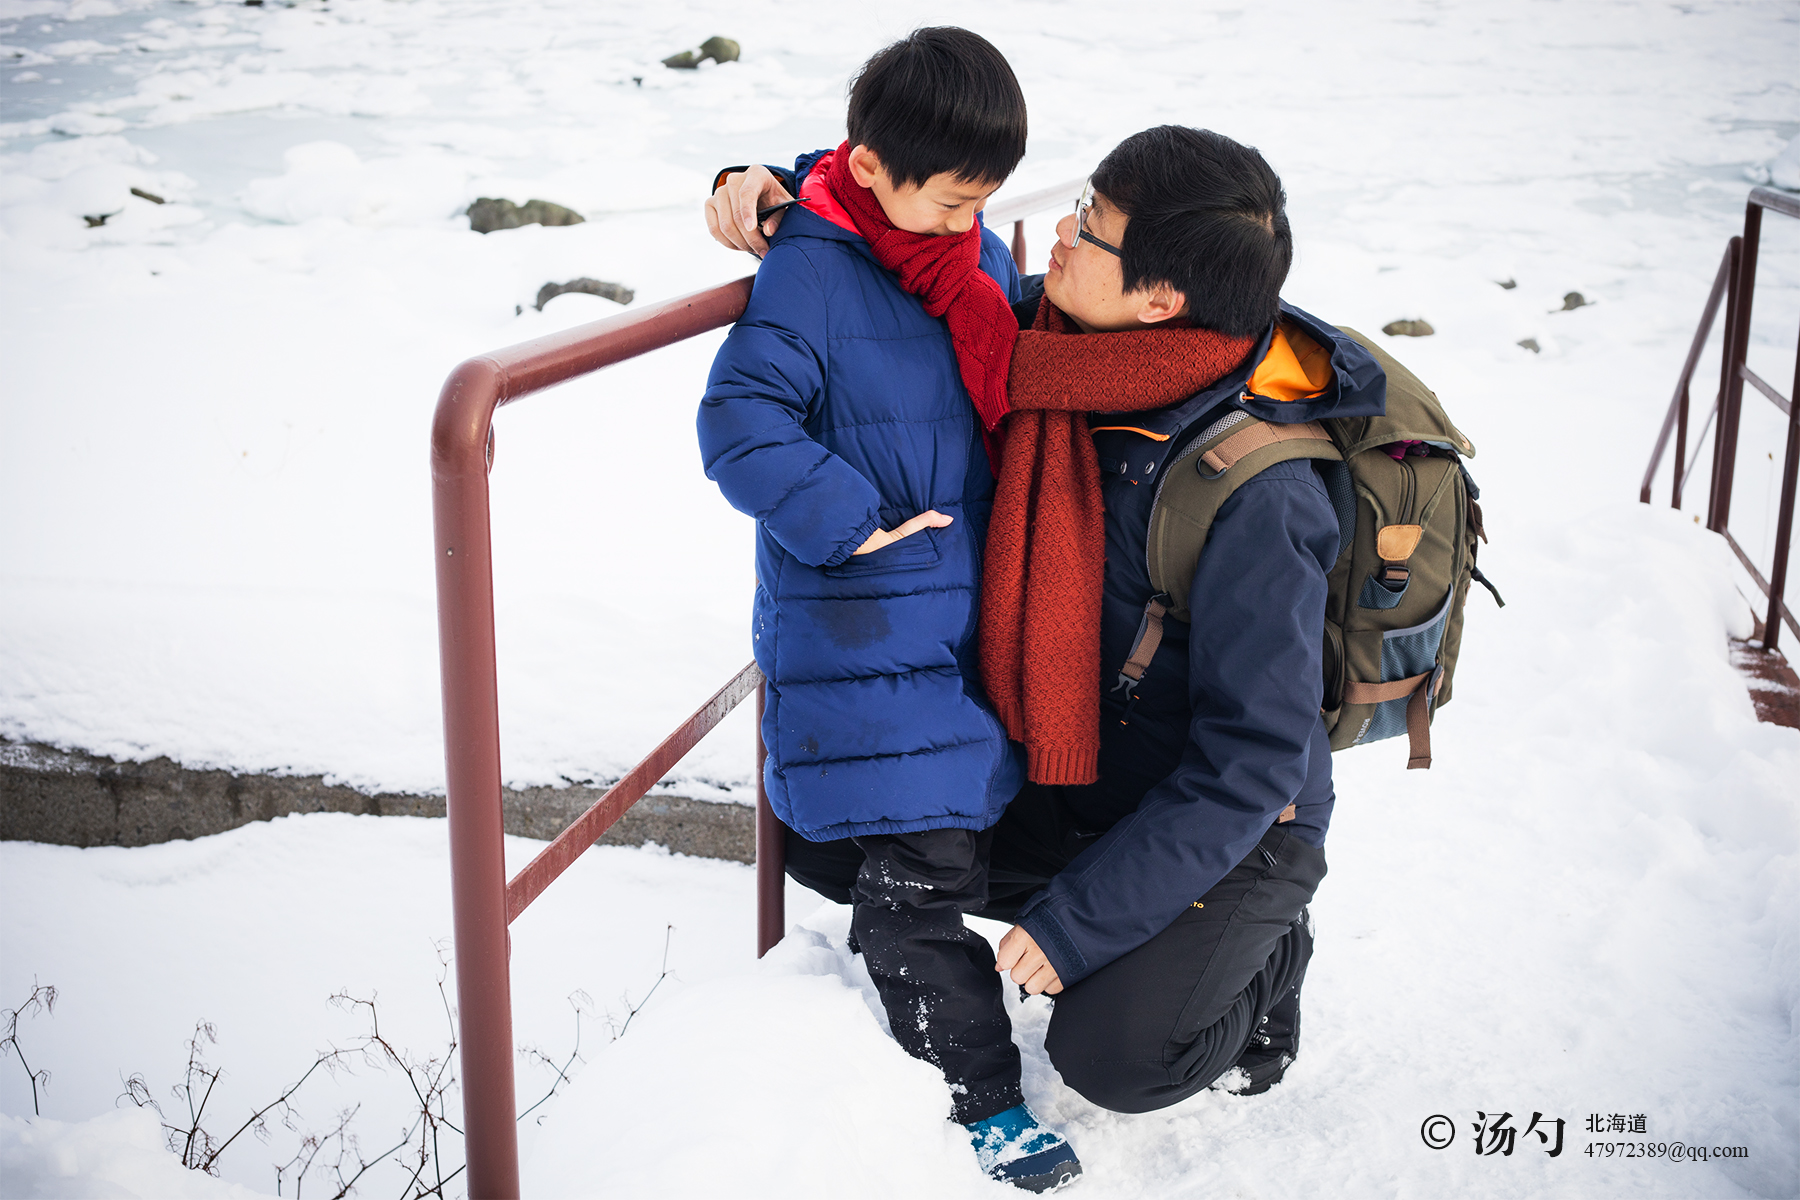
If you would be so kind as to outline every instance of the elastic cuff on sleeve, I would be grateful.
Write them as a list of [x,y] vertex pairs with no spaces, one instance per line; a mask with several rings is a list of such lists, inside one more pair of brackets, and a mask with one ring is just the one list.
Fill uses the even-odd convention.
[[832,567],[842,564],[880,527],[879,513],[869,517],[848,540],[843,543],[821,566]]
[[1056,971],[1060,981],[1066,987],[1089,974],[1085,958],[1049,910],[1048,905],[1040,904],[1029,912],[1021,915],[1017,921],[1032,937]]

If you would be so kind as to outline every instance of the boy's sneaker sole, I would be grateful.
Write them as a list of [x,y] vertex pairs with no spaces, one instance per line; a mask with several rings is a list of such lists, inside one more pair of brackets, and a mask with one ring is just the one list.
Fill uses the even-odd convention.
[[1033,1193],[1046,1193],[1067,1185],[1082,1173],[1082,1166],[1065,1144],[996,1166],[989,1172],[992,1178]]

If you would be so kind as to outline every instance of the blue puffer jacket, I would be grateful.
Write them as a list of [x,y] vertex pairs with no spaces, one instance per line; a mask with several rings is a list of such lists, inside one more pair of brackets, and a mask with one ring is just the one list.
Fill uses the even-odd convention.
[[[770,682],[762,732],[768,749],[765,780],[771,805],[784,824],[811,840],[944,828],[986,829],[995,822],[1024,779],[1016,753],[980,688],[975,638],[981,557],[995,485],[947,329],[876,262],[864,238],[800,207],[787,212],[757,275],[752,298],[715,359],[697,422],[704,467],[734,507],[758,520],[753,655]],[[851,555],[870,535],[932,508],[955,518],[946,528],[923,531],[865,556]],[[1016,299],[1018,273],[1001,239],[983,229],[981,267]],[[816,154],[796,166],[802,177]]]

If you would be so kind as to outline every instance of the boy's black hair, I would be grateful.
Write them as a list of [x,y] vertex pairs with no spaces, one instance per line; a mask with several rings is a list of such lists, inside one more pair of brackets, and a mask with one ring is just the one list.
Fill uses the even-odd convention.
[[1130,136],[1107,155],[1091,177],[1095,191],[1130,217],[1120,246],[1124,291],[1166,284],[1186,294],[1185,316],[1189,324],[1233,336],[1259,336],[1278,315],[1280,291],[1292,261],[1292,239],[1280,179],[1257,151],[1211,131],[1166,124]]
[[957,26],[920,28],[872,56],[851,83],[847,119],[849,145],[866,145],[876,153],[889,178],[898,185],[922,185],[933,175],[948,172],[969,183],[1001,183],[1011,174],[1025,152],[1028,120],[1022,91],[1007,60],[988,40]]

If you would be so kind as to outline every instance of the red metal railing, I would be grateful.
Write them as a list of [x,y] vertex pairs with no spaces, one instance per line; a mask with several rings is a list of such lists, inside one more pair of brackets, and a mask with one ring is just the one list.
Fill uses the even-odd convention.
[[[1723,296],[1728,298],[1723,336],[1720,387],[1696,443],[1696,448],[1716,421],[1706,527],[1722,535],[1768,600],[1762,648],[1775,652],[1783,622],[1799,638],[1800,627],[1784,599],[1793,531],[1797,475],[1800,471],[1800,405],[1785,397],[1746,364],[1763,209],[1800,219],[1800,198],[1759,186],[1749,194],[1743,236],[1730,239],[1640,488],[1640,502],[1650,503],[1653,481],[1673,429],[1675,437],[1671,504],[1679,509],[1687,478],[1699,456],[1686,458],[1691,381]],[[1766,580],[1728,528],[1736,462],[1742,401],[1746,382],[1787,416],[1787,432],[1771,574]],[[1794,395],[1800,399],[1800,348],[1797,344]]]
[[[770,810],[763,786],[763,677],[753,663],[744,668],[508,882],[505,876],[488,480],[492,459],[492,418],[497,409],[527,395],[733,322],[749,302],[753,277],[467,360],[444,383],[434,419],[431,450],[455,949],[469,1195],[475,1200],[497,1200],[519,1196],[511,1015],[508,925],[748,694],[757,696],[756,783],[757,952],[760,957],[784,935],[784,830]],[[1025,259],[1024,217],[1078,196],[1082,181],[1072,181],[993,206],[986,216],[990,223],[1014,222],[1012,253],[1022,267]]]

